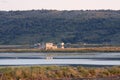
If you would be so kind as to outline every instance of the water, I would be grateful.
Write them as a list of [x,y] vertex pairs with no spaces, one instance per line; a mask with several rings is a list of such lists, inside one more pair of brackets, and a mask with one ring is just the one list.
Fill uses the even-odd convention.
[[105,61],[103,60],[98,60],[84,59],[53,59],[49,60],[43,59],[2,59],[4,60],[0,60],[0,65],[44,65],[48,64],[55,65],[65,65],[63,64],[68,65],[72,65],[70,64],[75,65],[120,65],[120,61],[118,60],[114,61],[110,60]]
[[[11,65],[118,65],[119,67],[120,63],[120,53],[0,53],[0,65],[4,66]],[[54,59],[46,59],[46,57],[51,57]]]

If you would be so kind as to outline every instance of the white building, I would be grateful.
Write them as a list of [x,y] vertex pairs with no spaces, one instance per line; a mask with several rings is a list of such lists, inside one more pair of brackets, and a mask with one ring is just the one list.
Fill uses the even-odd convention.
[[57,45],[53,43],[39,43],[35,44],[35,47],[41,49],[46,49],[47,50],[60,48],[64,49],[64,43],[62,43],[64,42],[60,43]]
[[57,45],[56,45],[52,43],[47,43],[46,42],[45,47],[46,50],[51,49],[57,49]]

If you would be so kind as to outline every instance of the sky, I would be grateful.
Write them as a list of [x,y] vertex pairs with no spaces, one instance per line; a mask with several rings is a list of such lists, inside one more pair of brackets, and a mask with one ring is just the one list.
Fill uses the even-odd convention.
[[32,10],[45,9],[60,10],[82,10],[80,9],[85,10],[91,10],[106,9],[104,10],[108,9],[115,10],[120,10],[120,0],[0,0],[0,10],[8,10],[6,11],[13,10]]

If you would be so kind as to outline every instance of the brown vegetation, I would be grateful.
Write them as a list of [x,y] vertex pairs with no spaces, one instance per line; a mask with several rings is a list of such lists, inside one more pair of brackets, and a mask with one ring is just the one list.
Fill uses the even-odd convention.
[[120,47],[89,47],[85,48],[66,48],[62,49],[60,48],[54,49],[44,50],[42,49],[43,50],[39,49],[34,49],[36,48],[30,49],[0,49],[0,52],[120,52]]
[[87,68],[79,66],[75,67],[71,66],[38,66],[34,67],[7,67],[5,68],[1,67],[0,70],[1,77],[0,75],[0,80],[58,80],[56,79],[60,80],[62,79],[66,80],[77,79],[82,79],[89,78],[89,80],[92,80],[98,78],[119,78],[118,80],[120,79],[120,66],[114,67],[94,68]]

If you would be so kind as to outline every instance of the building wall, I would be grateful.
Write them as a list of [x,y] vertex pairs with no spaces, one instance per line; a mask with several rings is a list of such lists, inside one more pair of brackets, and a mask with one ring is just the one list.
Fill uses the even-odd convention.
[[46,43],[46,50],[51,49],[57,49],[57,46],[52,43]]

